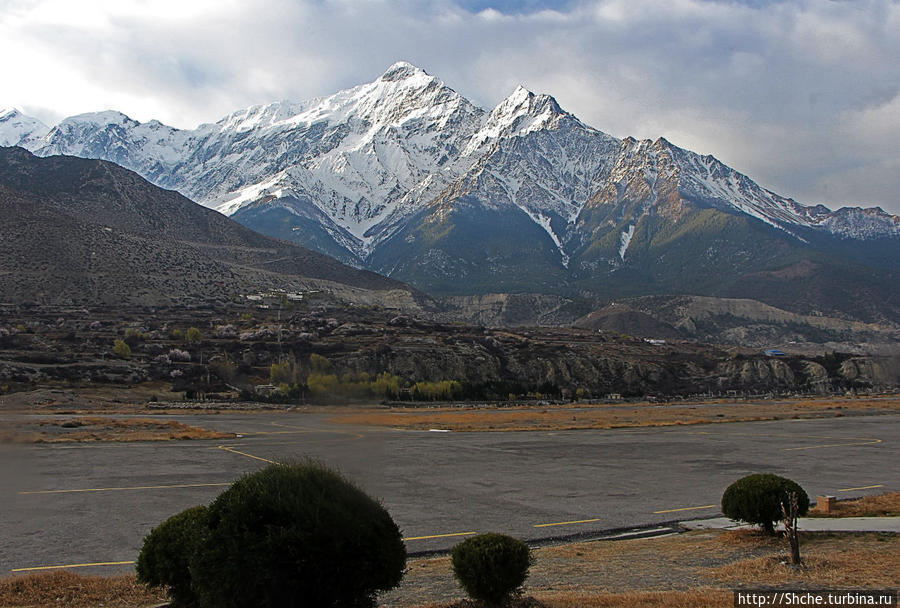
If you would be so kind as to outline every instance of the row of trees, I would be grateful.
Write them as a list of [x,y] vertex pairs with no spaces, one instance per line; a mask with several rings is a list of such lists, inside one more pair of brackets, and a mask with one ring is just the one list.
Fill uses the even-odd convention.
[[271,364],[269,377],[271,383],[279,387],[279,391],[284,395],[293,395],[307,396],[313,400],[334,399],[363,399],[370,398],[390,400],[408,399],[418,401],[444,401],[464,398],[465,394],[463,383],[455,380],[404,382],[399,376],[385,372],[374,375],[367,372],[338,374],[330,372],[332,363],[326,358],[315,353],[310,356],[308,366],[303,366],[296,359],[290,358]]

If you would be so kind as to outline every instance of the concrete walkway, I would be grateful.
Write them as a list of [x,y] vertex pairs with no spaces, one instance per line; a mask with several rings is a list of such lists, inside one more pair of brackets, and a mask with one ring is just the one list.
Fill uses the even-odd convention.
[[[883,532],[900,533],[900,517],[848,517],[844,518],[799,518],[798,523],[798,529],[802,532]],[[683,521],[678,524],[687,530],[714,529],[737,529],[753,527],[749,524],[739,523],[724,517],[710,519]]]

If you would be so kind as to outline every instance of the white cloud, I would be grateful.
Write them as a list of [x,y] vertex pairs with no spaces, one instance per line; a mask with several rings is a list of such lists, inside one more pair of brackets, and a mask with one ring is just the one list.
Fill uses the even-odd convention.
[[15,105],[49,122],[74,113],[114,107],[140,120],[155,118],[183,128],[214,120],[240,107],[282,99],[305,99],[371,80],[395,60],[405,59],[425,68],[480,105],[491,107],[521,83],[533,90],[554,94],[562,105],[590,124],[617,136],[664,137],[699,152],[713,154],[772,189],[806,203],[877,204],[900,213],[900,174],[896,170],[896,142],[900,140],[900,4],[886,0],[847,2],[804,0],[747,3],[725,0],[598,0],[567,3],[529,3],[530,12],[518,13],[503,9],[516,3],[466,2],[467,10],[454,0],[368,0],[263,0],[250,3],[236,0],[132,0],[69,2],[62,0],[0,0],[0,51],[5,59],[0,105]]

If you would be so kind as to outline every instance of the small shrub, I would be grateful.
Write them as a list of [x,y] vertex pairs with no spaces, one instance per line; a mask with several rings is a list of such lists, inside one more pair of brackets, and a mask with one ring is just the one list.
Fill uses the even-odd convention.
[[208,531],[190,566],[200,605],[205,608],[279,608],[287,606],[327,606],[333,608],[363,608],[375,605],[375,593],[393,588],[400,582],[406,562],[406,550],[398,528],[384,507],[337,473],[316,463],[278,464],[244,476],[223,493],[210,505],[207,521]]
[[147,340],[149,336],[146,333],[134,328],[127,328],[125,332],[125,340],[135,343]]
[[121,339],[116,339],[114,342],[113,353],[118,357],[124,359],[129,359],[131,356],[131,349],[129,345]]
[[772,474],[753,474],[742,478],[730,485],[723,494],[721,505],[723,514],[731,519],[759,525],[771,534],[774,533],[774,523],[782,519],[781,503],[788,500],[791,492],[796,492],[798,500],[798,515],[802,516],[807,513],[809,506],[809,498],[806,492],[796,483],[789,479]]
[[204,528],[207,506],[196,506],[188,509],[170,518],[152,530],[145,539],[136,563],[137,578],[141,582],[153,587],[167,586],[174,606],[190,606],[196,601],[189,566],[189,561],[197,546]]
[[452,564],[454,575],[468,594],[474,599],[482,601],[491,606],[504,606],[520,588],[528,575],[528,571],[533,562],[533,557],[529,548],[524,542],[502,534],[489,533],[472,537],[456,545],[452,550]]
[[234,338],[238,336],[237,328],[231,324],[226,325],[222,325],[216,326],[215,331],[215,336],[218,338]]
[[186,341],[193,344],[199,342],[202,338],[202,333],[198,328],[194,327],[189,327],[186,331],[184,336]]
[[184,350],[176,349],[170,349],[167,356],[170,362],[187,362],[191,361],[191,356],[189,352]]

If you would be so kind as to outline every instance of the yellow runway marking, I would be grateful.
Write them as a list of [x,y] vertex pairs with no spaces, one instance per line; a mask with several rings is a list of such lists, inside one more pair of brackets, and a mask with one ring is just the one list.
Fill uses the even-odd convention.
[[238,433],[243,436],[293,435],[318,433],[323,434],[348,435],[358,439],[366,438],[364,434],[348,431],[328,429],[315,429],[271,422],[268,425],[291,430],[275,431],[250,431]]
[[343,430],[327,429],[309,429],[309,428],[271,422],[270,424],[273,426],[290,429],[297,431],[308,433],[320,433],[344,435],[349,435],[360,440],[365,437],[365,435],[357,432]]
[[709,505],[689,507],[680,508],[664,510],[654,511],[653,514],[659,514],[679,512],[685,511],[696,510],[708,509],[717,507],[718,505],[712,504],[714,505]]
[[225,451],[257,460],[271,464],[277,464],[277,462],[275,461],[260,457],[247,453],[240,451],[234,449],[220,444],[217,448]]
[[685,434],[700,434],[711,435],[715,434],[726,440],[728,436],[736,436],[776,438],[782,437],[792,439],[820,439],[847,440],[850,442],[796,447],[788,448],[782,448],[781,451],[799,451],[803,450],[853,446],[881,444],[883,440],[875,438],[843,437],[810,435],[790,434],[746,433],[714,433],[703,431],[692,431]]
[[235,433],[243,437],[255,436],[287,435],[296,435],[307,434],[311,432],[306,430],[287,430],[283,431],[250,431]]
[[876,485],[864,486],[860,487],[848,488],[837,490],[840,492],[845,492],[859,490],[870,489],[883,488],[885,484],[878,484]]
[[105,566],[128,565],[134,564],[134,561],[121,561],[119,562],[105,562],[91,563],[73,564],[49,566],[45,566],[22,568],[12,569],[11,572],[26,572],[59,569],[79,568],[88,567]]
[[853,438],[847,438],[850,439],[858,439],[858,441],[850,443],[846,443],[828,444],[808,446],[789,448],[783,448],[782,451],[796,451],[814,449],[818,449],[836,447],[856,446],[878,444],[884,443],[881,439]]
[[18,493],[21,495],[30,495],[53,494],[95,492],[122,491],[164,489],[194,488],[199,487],[218,487],[231,485],[231,482],[224,482],[220,483],[181,484],[163,485],[142,486],[120,487],[96,488],[31,491],[22,491]]
[[592,519],[578,520],[570,521],[549,523],[539,524],[534,525],[533,527],[537,528],[557,526],[578,524],[589,523],[600,521],[599,517]]
[[475,532],[462,532],[458,533],[452,533],[435,535],[412,537],[408,537],[401,539],[404,541],[408,541],[430,539],[440,538],[455,537],[473,535],[478,534]]

